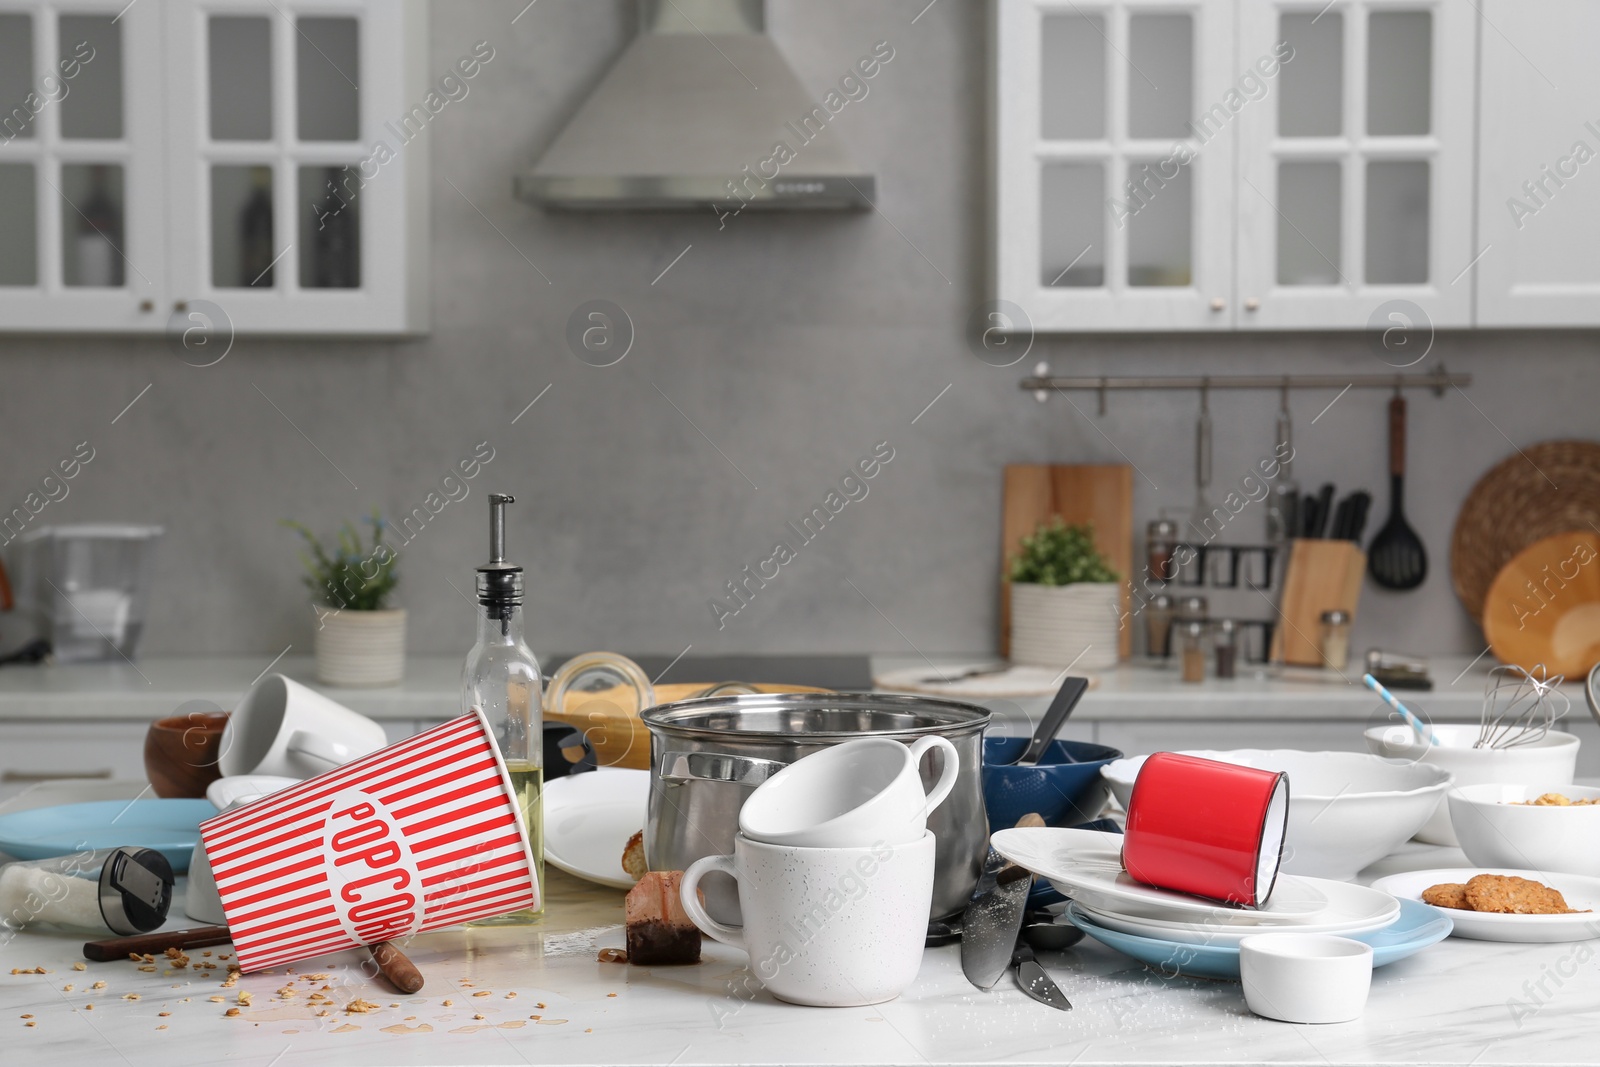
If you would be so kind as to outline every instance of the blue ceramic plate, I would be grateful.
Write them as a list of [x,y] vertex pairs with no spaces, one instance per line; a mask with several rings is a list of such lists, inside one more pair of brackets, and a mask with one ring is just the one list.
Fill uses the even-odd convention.
[[[1069,904],[1067,914],[1087,935],[1134,958],[1167,976],[1183,975],[1211,979],[1239,980],[1240,975],[1238,947],[1196,945],[1145,937],[1112,930],[1097,924],[1074,904]],[[1418,901],[1401,898],[1399,916],[1388,926],[1378,930],[1342,935],[1372,945],[1374,950],[1374,966],[1382,966],[1410,956],[1448,937],[1453,926],[1450,919]]]
[[216,814],[216,807],[204,799],[164,799],[151,797],[128,801],[102,801],[33,809],[0,816],[0,852],[21,859],[40,859],[71,854],[82,850],[135,846],[161,851],[178,874],[187,870],[193,849],[199,838],[199,822]]

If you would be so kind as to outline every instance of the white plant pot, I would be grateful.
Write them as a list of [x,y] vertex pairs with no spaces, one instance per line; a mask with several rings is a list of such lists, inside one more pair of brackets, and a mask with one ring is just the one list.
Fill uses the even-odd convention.
[[316,677],[321,683],[335,686],[370,687],[398,684],[404,678],[404,663],[406,610],[402,609],[363,611],[345,609],[321,614],[315,640]]
[[1011,584],[1011,661],[1016,664],[1061,669],[1072,666],[1079,671],[1114,667],[1119,659],[1120,586],[1116,583],[1082,583],[1058,587],[1016,582]]

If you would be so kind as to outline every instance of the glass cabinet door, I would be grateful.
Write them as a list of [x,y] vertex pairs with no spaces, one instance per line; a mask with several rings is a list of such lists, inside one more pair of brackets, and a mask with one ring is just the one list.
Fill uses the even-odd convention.
[[48,329],[74,331],[160,329],[158,307],[166,277],[165,246],[160,227],[163,164],[160,125],[159,11],[132,12],[69,0],[50,4],[8,3],[0,12],[0,325],[8,329]]
[[1022,0],[997,4],[996,295],[1023,308],[1035,330],[1209,329],[1230,327],[1232,139],[1227,129],[1198,122],[1205,101],[1223,98],[1232,54],[1233,3],[1223,0],[1080,2],[1065,4]]
[[415,115],[405,105],[404,33],[411,4],[354,0],[170,0],[167,30],[178,48],[196,61],[172,68],[169,88],[184,141],[169,203],[179,244],[186,250],[174,289],[179,305],[204,298],[234,330],[255,332],[390,333],[407,323],[408,285],[417,265],[406,213],[427,173],[427,150],[408,147],[434,118],[419,96]]
[[1470,6],[1415,0],[1336,0],[1332,3],[1289,0],[1243,0],[1240,37],[1249,49],[1281,52],[1280,70],[1262,106],[1243,115],[1238,200],[1240,239],[1237,289],[1243,328],[1360,328],[1392,300],[1404,300],[1435,326],[1470,325],[1472,281],[1459,278],[1473,259],[1469,226],[1441,227],[1440,222],[1470,217],[1472,160],[1473,13]]

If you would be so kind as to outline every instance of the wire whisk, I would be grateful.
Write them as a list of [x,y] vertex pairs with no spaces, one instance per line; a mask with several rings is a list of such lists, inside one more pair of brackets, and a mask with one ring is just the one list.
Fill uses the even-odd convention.
[[1537,663],[1531,672],[1515,665],[1501,665],[1490,670],[1486,684],[1479,736],[1472,747],[1502,749],[1534,744],[1546,737],[1552,726],[1570,711],[1570,699],[1558,689],[1565,675],[1547,676],[1545,665]]

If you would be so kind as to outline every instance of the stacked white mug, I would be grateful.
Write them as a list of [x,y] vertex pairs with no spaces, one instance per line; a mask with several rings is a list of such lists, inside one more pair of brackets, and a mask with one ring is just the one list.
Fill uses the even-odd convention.
[[[927,829],[927,816],[949,795],[959,771],[959,753],[944,737],[928,736],[909,746],[889,738],[863,738],[823,749],[779,771],[754,791],[742,808],[733,855],[705,857],[690,866],[682,882],[682,900],[687,913],[705,934],[749,953],[752,973],[779,999],[814,1006],[856,1006],[892,1000],[913,982],[920,966],[933,887],[936,838]],[[744,927],[736,928],[712,920],[699,900],[698,883],[713,870],[736,878]],[[931,791],[925,791],[918,768],[924,754],[937,747],[942,755],[941,775]]]

